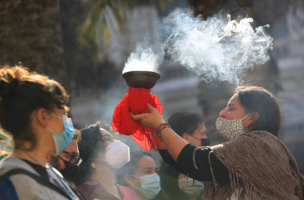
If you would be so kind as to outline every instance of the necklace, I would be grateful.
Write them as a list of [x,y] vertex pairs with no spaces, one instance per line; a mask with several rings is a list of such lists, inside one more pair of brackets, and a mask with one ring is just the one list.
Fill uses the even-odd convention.
[[95,180],[90,178],[89,180],[93,181],[94,182],[95,182],[108,190],[110,191],[108,192],[110,192],[117,196],[122,197],[122,200],[125,200],[125,197],[121,194],[120,193],[120,192],[119,188],[117,188],[119,193],[119,194],[118,194],[103,184],[98,181]]
[[[37,163],[41,166],[43,167],[44,166],[40,164],[40,162],[39,162],[32,156],[27,152],[24,150],[18,147],[15,147],[15,149],[20,150],[26,154]],[[45,168],[46,167],[44,167],[44,168]]]

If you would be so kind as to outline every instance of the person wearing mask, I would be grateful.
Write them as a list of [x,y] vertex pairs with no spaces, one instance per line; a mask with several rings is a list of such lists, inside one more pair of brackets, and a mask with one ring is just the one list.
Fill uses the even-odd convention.
[[[161,171],[160,172],[161,184],[163,192],[171,199],[180,200],[196,200],[202,199],[203,185],[201,181],[194,180],[181,173],[163,160]],[[179,112],[174,114],[169,118],[168,122],[173,130],[181,137],[191,144],[198,146],[209,146],[209,140],[206,134],[206,128],[203,119],[199,114],[187,112]]]
[[68,95],[63,87],[57,82],[43,75],[32,72],[25,68],[16,66],[11,68],[5,67],[0,69],[0,124],[2,129],[12,136],[15,146],[12,150],[11,154],[5,158],[0,163],[0,199],[8,199],[13,200],[18,199],[22,200],[69,199],[79,199],[73,191],[62,178],[60,173],[47,165],[47,156],[51,153],[57,156],[68,147],[73,137],[73,128],[72,121],[67,116],[68,108],[66,105],[68,101]]
[[139,200],[143,200],[158,199],[154,197],[156,197],[159,193],[161,191],[160,178],[157,173],[158,173],[158,168],[155,162],[150,153],[143,151],[135,151],[130,154],[130,160],[128,163],[118,170],[118,183],[122,185],[127,187],[134,188],[137,194]]
[[161,139],[162,143],[159,147],[162,158],[172,166],[188,176],[197,180],[204,181],[204,196],[209,199],[244,199],[248,200],[259,199],[279,200],[294,199],[294,200],[303,199],[303,186],[304,182],[303,178],[299,173],[297,163],[285,145],[277,138],[281,125],[281,116],[280,107],[276,97],[264,88],[253,86],[239,86],[232,97],[229,101],[226,108],[220,112],[218,119],[216,121],[216,128],[226,142],[218,145],[205,148],[195,146],[189,143],[173,131],[158,112],[151,105],[147,105],[150,112],[136,115],[130,113],[132,118],[139,121],[145,126],[155,130],[158,129],[158,135]]
[[59,155],[55,156],[51,154],[50,153],[47,159],[49,163],[61,173],[66,181],[74,188],[76,187],[74,183],[80,172],[80,169],[79,164],[81,163],[81,159],[79,155],[79,152],[77,142],[79,142],[81,138],[81,133],[78,129],[74,129],[74,134],[73,139],[69,146],[62,152]]
[[134,189],[122,186],[117,183],[117,170],[126,164],[130,159],[129,147],[118,140],[113,139],[112,131],[111,127],[106,124],[98,121],[97,123],[89,126],[82,130],[81,131],[81,139],[78,144],[80,155],[83,160],[80,165],[80,174],[76,180],[77,190],[82,195],[84,199],[115,200],[137,200],[137,196]]

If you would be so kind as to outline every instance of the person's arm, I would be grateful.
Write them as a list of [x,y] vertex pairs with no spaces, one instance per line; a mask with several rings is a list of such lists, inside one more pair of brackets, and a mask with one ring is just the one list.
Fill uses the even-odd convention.
[[[174,168],[186,175],[197,180],[202,181],[202,180],[209,181],[213,180],[212,174],[210,168],[210,163],[212,168],[214,176],[217,182],[229,182],[229,173],[225,166],[220,162],[214,154],[210,154],[210,162],[209,164],[209,154],[211,150],[210,148],[204,149],[197,149],[195,153],[195,157],[193,160],[193,155],[194,151],[197,147],[191,144],[187,144],[181,152],[176,162],[170,155],[167,150],[158,150],[164,161],[165,161]],[[196,168],[194,165],[195,162]]]
[[[179,155],[182,150],[188,143],[187,141],[182,138],[171,129],[170,128],[166,128],[162,130],[161,131],[161,135],[162,143],[159,149],[163,149],[165,147],[173,158],[176,161]],[[150,112],[151,113],[146,113],[134,115],[135,114],[131,113],[130,114],[133,120],[140,121],[144,126],[154,130],[156,130],[159,125],[165,122],[165,121],[159,113],[154,107],[149,104],[148,103],[148,108]]]
[[[192,145],[188,145],[189,143],[177,134],[170,128],[166,128],[161,131],[161,135],[162,143],[159,149],[161,150],[165,148],[169,153],[173,161],[167,157],[169,162],[174,163],[173,166],[174,167],[179,170],[183,173],[198,180],[212,180],[211,176],[209,160],[208,159],[208,151],[200,149],[196,151],[195,156],[195,164],[197,168],[194,165],[193,157],[193,153],[196,147]],[[156,130],[159,125],[165,122],[165,121],[156,109],[149,104],[148,103],[148,108],[151,113],[147,113],[139,114],[135,115],[131,113],[130,114],[133,120],[138,120],[146,127]],[[222,163],[218,160],[214,154],[211,154],[210,159],[212,169],[213,168],[217,168],[219,173],[215,173],[220,175],[216,180],[221,179],[220,176],[223,176],[223,181],[229,180],[229,175],[228,171]]]

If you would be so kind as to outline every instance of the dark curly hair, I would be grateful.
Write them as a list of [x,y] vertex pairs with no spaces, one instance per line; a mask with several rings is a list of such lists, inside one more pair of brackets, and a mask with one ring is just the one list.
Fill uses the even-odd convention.
[[258,113],[259,117],[256,122],[250,124],[249,129],[252,130],[261,130],[266,131],[273,134],[273,135],[277,136],[281,127],[282,121],[281,110],[277,99],[272,93],[265,89],[261,87],[253,86],[240,86],[236,88],[234,95],[237,95],[241,105],[244,107],[246,114],[249,114],[254,112]]
[[99,121],[94,124],[90,125],[85,128],[81,130],[81,139],[78,144],[79,152],[82,159],[82,161],[80,165],[80,173],[78,177],[75,181],[76,185],[80,185],[85,182],[91,177],[93,170],[94,169],[90,166],[95,157],[101,152],[105,152],[104,140],[102,139],[102,135],[100,132],[100,128],[102,128],[108,131],[113,134],[113,131],[111,126],[104,122]]
[[19,66],[12,67],[6,66],[0,69],[0,122],[1,126],[5,131],[13,136],[14,143],[17,147],[22,145],[24,141],[30,142],[31,146],[28,150],[33,150],[36,146],[36,136],[32,130],[31,123],[33,112],[41,108],[43,108],[51,112],[54,107],[64,108],[68,101],[68,96],[65,90],[57,81],[50,79],[46,76],[38,74],[35,72],[31,72],[26,68]]

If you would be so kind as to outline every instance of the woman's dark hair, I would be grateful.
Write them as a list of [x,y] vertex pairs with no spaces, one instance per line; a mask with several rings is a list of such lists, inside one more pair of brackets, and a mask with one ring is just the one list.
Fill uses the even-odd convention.
[[130,153],[130,161],[127,163],[117,171],[117,180],[118,184],[125,186],[129,186],[127,182],[125,181],[123,177],[125,174],[134,175],[135,171],[138,166],[138,161],[144,156],[148,156],[152,158],[151,154],[145,151],[135,151]]
[[74,127],[74,131],[73,140],[76,140],[77,144],[81,139],[81,131],[75,128]]
[[31,143],[31,147],[26,150],[33,150],[36,146],[36,137],[33,131],[32,132],[31,122],[34,111],[43,108],[51,112],[55,105],[60,108],[64,108],[68,101],[68,96],[65,90],[57,81],[50,79],[46,76],[31,72],[27,69],[19,66],[11,67],[6,66],[0,69],[0,123],[2,128],[13,137],[14,142],[17,147],[22,145],[25,140]]
[[259,117],[256,122],[252,123],[249,128],[252,130],[262,130],[271,133],[276,136],[278,135],[282,123],[281,110],[278,101],[272,93],[261,87],[253,86],[238,86],[235,91],[235,95],[237,95],[241,105],[244,107],[246,114],[249,114],[254,112],[258,113]]
[[183,133],[187,133],[191,136],[198,127],[200,123],[204,122],[203,118],[198,114],[194,113],[186,112],[179,112],[174,114],[169,118],[168,122],[173,130],[179,135],[182,136]]
[[81,130],[81,139],[78,143],[79,152],[82,159],[82,161],[80,165],[80,173],[78,177],[75,181],[76,185],[80,185],[86,181],[91,177],[93,170],[91,166],[91,164],[94,160],[97,155],[101,152],[105,152],[104,139],[103,141],[102,135],[100,132],[100,128],[102,128],[112,133],[112,129],[108,124],[104,122],[99,121],[94,124],[90,125],[87,127]]

